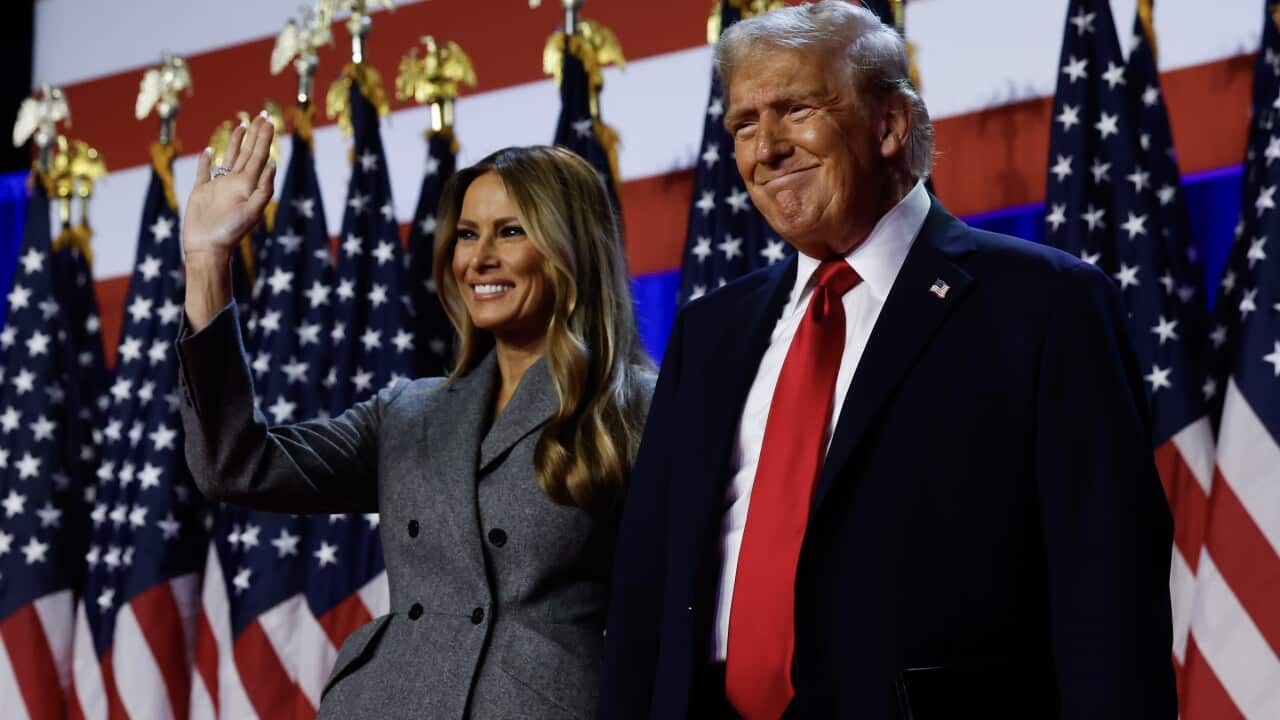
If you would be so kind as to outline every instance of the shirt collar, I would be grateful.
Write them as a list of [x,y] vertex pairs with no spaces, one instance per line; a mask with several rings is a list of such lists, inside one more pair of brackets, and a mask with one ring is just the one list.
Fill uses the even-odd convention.
[[[915,238],[920,232],[931,206],[931,199],[921,179],[889,212],[882,216],[866,239],[843,257],[862,279],[876,298],[883,301],[887,296]],[[796,281],[790,295],[787,312],[793,311],[811,286],[813,275],[822,261],[802,253],[797,253],[798,259]]]

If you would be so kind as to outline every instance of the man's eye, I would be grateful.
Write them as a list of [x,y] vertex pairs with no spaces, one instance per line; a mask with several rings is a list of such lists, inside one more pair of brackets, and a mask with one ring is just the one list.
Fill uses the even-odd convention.
[[790,108],[788,112],[792,116],[801,116],[808,113],[811,109],[810,107],[801,105],[797,105]]

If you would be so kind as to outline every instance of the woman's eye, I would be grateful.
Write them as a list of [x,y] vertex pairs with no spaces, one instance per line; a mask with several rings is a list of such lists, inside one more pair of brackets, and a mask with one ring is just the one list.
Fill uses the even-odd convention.
[[471,240],[475,239],[476,235],[474,231],[466,229],[459,229],[456,233],[457,240]]
[[521,226],[517,225],[504,226],[500,231],[500,237],[510,237],[525,236],[525,231]]

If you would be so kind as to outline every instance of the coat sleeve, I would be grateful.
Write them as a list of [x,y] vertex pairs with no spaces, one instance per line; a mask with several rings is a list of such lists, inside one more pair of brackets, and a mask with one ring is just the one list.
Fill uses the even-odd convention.
[[336,417],[271,428],[255,403],[251,371],[240,333],[237,310],[233,301],[198,333],[190,334],[184,317],[177,344],[183,398],[180,409],[185,435],[185,454],[194,479],[201,492],[211,499],[272,512],[306,514],[377,512],[377,437],[382,410],[407,384],[402,382],[353,407]]
[[651,403],[637,460],[633,469],[623,511],[615,559],[597,718],[604,720],[649,717],[658,658],[666,577],[667,535],[667,469],[664,457],[668,447],[667,434],[671,431],[679,389],[683,318],[681,313],[671,333]]
[[1090,266],[1076,265],[1067,271],[1050,318],[1039,367],[1036,430],[1036,478],[1048,571],[1051,636],[1063,718],[1176,718],[1176,697],[1172,668],[1171,612],[1168,579],[1172,541],[1171,515],[1154,465],[1142,375],[1129,339],[1119,293],[1108,277]]

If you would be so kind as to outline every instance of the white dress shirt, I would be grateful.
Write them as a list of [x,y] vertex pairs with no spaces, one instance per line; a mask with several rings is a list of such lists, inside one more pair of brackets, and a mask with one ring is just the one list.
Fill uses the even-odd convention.
[[[720,568],[710,660],[717,663],[726,660],[729,619],[740,548],[774,391],[787,353],[813,293],[813,276],[821,260],[799,253],[795,285],[778,320],[749,391],[739,423],[731,465],[733,474],[725,494],[720,536]],[[846,320],[845,345],[835,384],[831,417],[823,431],[828,445],[856,368],[876,321],[911,246],[922,227],[932,202],[921,181],[878,222],[866,239],[843,258],[863,280],[842,297]]]

